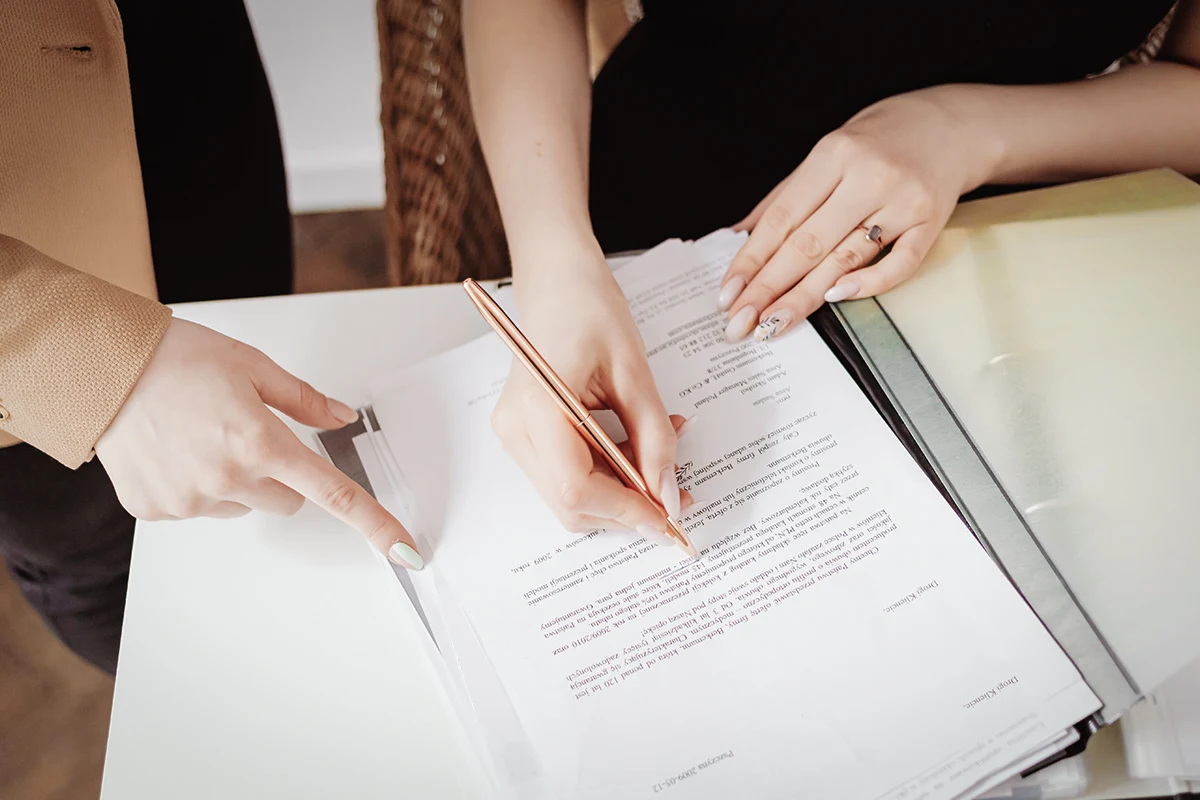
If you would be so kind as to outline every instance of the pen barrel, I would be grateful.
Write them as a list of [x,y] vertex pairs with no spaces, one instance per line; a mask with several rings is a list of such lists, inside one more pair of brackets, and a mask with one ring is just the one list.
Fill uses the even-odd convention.
[[691,557],[697,557],[697,550],[680,522],[668,513],[661,499],[651,492],[642,476],[615,443],[603,431],[593,417],[589,413],[585,418],[575,423],[576,428],[593,448],[602,455],[616,474],[624,483],[637,491],[658,510],[663,514],[667,522],[667,535],[671,538]]
[[597,433],[599,424],[590,414],[574,424],[594,450],[598,451],[615,473],[618,479],[637,491],[658,508],[662,508],[661,501],[651,493],[643,477],[607,434]]
[[463,283],[464,289],[480,313],[496,332],[505,344],[539,384],[548,392],[592,448],[599,452],[622,482],[639,493],[665,516],[667,523],[668,534],[690,555],[695,557],[696,550],[679,522],[671,517],[661,499],[651,492],[644,478],[595,420],[588,409],[555,372],[503,310],[477,282],[468,278]]

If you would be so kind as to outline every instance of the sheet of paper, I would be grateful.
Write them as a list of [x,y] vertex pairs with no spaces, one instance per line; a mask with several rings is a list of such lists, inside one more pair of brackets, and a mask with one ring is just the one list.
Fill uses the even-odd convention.
[[1005,779],[1027,754],[1040,750],[1099,706],[1069,661],[888,429],[811,327],[804,323],[770,344],[725,344],[712,298],[736,242],[723,235],[698,244],[668,243],[617,272],[642,332],[658,386],[670,412],[696,416],[679,446],[680,480],[698,500],[685,522],[702,556],[694,561],[624,530],[566,534],[490,431],[489,417],[509,369],[510,355],[496,337],[485,337],[377,385],[374,406],[409,488],[428,567],[414,581],[425,598],[457,605],[495,672],[542,769],[540,789],[553,797],[707,797],[946,798]]

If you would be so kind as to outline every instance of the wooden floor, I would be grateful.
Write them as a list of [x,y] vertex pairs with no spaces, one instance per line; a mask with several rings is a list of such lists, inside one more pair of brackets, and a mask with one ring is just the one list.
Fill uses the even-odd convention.
[[[0,570],[0,800],[95,800],[99,794],[113,684],[105,674],[80,661],[54,638],[24,601],[4,570]],[[299,216],[294,219],[297,291],[326,291],[387,285],[381,211],[358,211],[343,213]]]

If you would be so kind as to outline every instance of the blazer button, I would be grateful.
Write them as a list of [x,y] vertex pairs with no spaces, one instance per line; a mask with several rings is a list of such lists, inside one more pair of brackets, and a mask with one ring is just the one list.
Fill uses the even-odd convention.
[[0,405],[0,422],[7,421],[11,416],[7,409]]

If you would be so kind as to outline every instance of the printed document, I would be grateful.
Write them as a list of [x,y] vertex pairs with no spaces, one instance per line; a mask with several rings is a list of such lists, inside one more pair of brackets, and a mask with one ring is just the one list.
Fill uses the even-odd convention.
[[498,442],[488,420],[510,369],[511,354],[493,334],[379,382],[373,406],[412,510],[411,523],[428,565],[412,577],[444,657],[454,662],[499,771],[514,796],[578,798],[950,798],[981,793],[1074,740],[1073,726],[1100,707],[1080,674],[807,322],[766,343],[726,343],[715,303],[718,283],[741,239],[728,231],[693,243],[667,242],[616,271],[644,340],[657,386],[669,412],[694,417],[678,443],[678,478],[696,500],[683,520],[700,557],[618,530],[566,533]]

